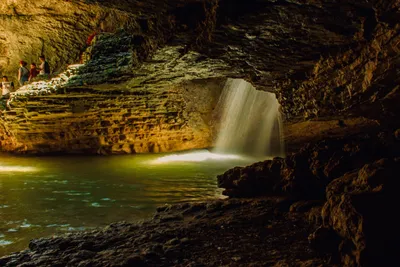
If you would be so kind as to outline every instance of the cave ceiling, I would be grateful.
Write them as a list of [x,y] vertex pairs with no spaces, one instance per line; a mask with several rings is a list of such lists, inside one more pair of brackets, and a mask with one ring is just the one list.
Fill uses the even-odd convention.
[[[46,54],[54,70],[61,70],[68,64],[77,62],[88,36],[101,27],[104,31],[118,34],[122,29],[134,37],[126,51],[133,53],[136,59],[132,61],[132,78],[136,70],[140,72],[142,62],[150,59],[160,49],[167,47],[180,47],[180,54],[197,53],[191,65],[209,69],[205,71],[197,70],[204,78],[204,73],[210,73],[210,77],[225,76],[245,78],[260,89],[276,92],[291,116],[318,116],[330,110],[341,110],[371,98],[383,99],[396,89],[399,60],[399,34],[400,0],[353,1],[347,0],[257,0],[239,1],[215,0],[209,1],[187,0],[163,1],[98,1],[8,0],[0,2],[0,71],[6,74],[15,73],[20,59],[30,62],[37,61],[38,54]],[[101,51],[92,57],[106,58],[108,51]],[[175,72],[173,77],[185,77],[184,67],[180,74]],[[208,64],[197,64],[204,60]],[[218,62],[215,66],[208,62]]]

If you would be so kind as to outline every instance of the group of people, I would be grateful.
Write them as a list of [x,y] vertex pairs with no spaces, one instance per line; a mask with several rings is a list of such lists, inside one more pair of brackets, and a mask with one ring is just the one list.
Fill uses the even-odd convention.
[[50,67],[47,61],[46,60],[44,55],[41,55],[39,58],[41,62],[41,64],[39,68],[35,63],[31,63],[30,68],[30,70],[27,69],[27,63],[21,59],[20,63],[20,67],[18,71],[18,79],[20,86],[22,86],[26,83],[32,81],[32,79],[38,76],[39,75],[49,75],[50,73]]
[[[50,74],[50,67],[44,55],[40,55],[39,59],[41,63],[39,67],[37,67],[36,63],[31,63],[29,71],[26,62],[22,60],[19,63],[20,66],[18,70],[18,81],[20,86],[22,86],[38,76],[45,76]],[[14,91],[14,83],[9,80],[7,76],[3,76],[2,81],[2,98],[8,98],[10,92]]]
[[[50,67],[44,55],[39,56],[41,63],[39,67],[34,63],[31,63],[29,71],[26,62],[22,60],[19,63],[20,66],[18,70],[18,80],[20,87],[27,83],[33,81],[31,80],[39,76],[45,77],[50,74]],[[1,86],[0,110],[7,108],[6,107],[6,103],[9,98],[11,92],[14,91],[15,87],[13,82],[9,80],[7,76],[3,76]]]

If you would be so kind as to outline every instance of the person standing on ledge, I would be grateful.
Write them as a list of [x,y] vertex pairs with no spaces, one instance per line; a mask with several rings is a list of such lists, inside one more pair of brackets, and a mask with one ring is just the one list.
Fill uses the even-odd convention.
[[7,76],[3,76],[2,81],[2,93],[1,98],[4,99],[4,98],[8,99],[10,92],[14,90],[14,83],[9,81]]
[[28,81],[29,77],[29,71],[26,67],[27,63],[25,61],[21,60],[20,63],[20,67],[18,71],[18,79],[20,86],[22,86]]
[[2,84],[2,91],[0,101],[0,114],[1,112],[1,111],[6,109],[7,107],[7,102],[10,97],[10,92],[13,91],[14,91],[14,83],[9,81],[7,76],[3,76],[1,86]]
[[30,73],[28,81],[31,82],[33,78],[34,80],[35,76],[36,78],[38,74],[39,73],[37,67],[35,63],[31,63],[30,68]]
[[40,72],[39,74],[43,76],[48,75],[50,75],[50,68],[49,64],[46,60],[44,55],[41,55],[39,58],[41,62],[40,68],[37,69],[41,71]]

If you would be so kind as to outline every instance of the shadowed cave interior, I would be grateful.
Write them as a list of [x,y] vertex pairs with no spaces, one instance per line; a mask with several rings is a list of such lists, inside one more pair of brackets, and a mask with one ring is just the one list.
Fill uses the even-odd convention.
[[[396,0],[302,0],[254,0],[248,1],[204,0],[121,0],[115,1],[8,0],[0,2],[0,72],[15,83],[14,90],[2,99],[0,118],[0,217],[5,218],[0,227],[0,266],[396,266],[400,234],[395,209],[400,155],[399,94],[400,83],[400,2]],[[40,55],[45,55],[52,71],[50,76],[38,78],[23,86],[18,86],[18,61],[37,62]]]

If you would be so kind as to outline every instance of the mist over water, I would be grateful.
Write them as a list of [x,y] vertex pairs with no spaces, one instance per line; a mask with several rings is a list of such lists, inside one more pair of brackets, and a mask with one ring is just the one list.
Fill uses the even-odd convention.
[[241,79],[228,79],[217,106],[217,112],[221,115],[220,120],[221,122],[219,134],[216,141],[214,152],[221,153],[248,155],[255,157],[261,157],[265,156],[270,157],[279,156],[284,157],[284,152],[283,131],[281,114],[279,110],[280,106],[276,98],[275,94],[257,90],[249,83]]

